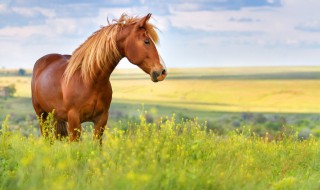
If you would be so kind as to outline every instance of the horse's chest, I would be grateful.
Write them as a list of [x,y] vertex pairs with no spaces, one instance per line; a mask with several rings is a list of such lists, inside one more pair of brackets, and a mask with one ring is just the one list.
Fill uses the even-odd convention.
[[90,98],[91,101],[90,102],[87,107],[83,110],[83,119],[86,120],[90,120],[94,119],[102,114],[108,114],[108,112],[110,105],[111,101],[111,97],[105,96],[95,96]]

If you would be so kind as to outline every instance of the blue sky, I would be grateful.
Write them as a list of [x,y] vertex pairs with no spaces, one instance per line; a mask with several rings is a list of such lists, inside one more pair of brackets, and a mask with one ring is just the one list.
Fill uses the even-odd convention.
[[[160,41],[159,50],[168,67],[220,67],[243,66],[281,66],[314,65],[320,66],[320,0],[153,0],[98,0],[94,1],[78,0],[0,0],[0,67],[9,68],[32,68],[35,61],[42,56],[49,53],[71,54],[83,41],[101,26],[107,24],[107,17],[111,20],[119,17],[122,13],[143,16],[150,12],[154,15],[151,21],[160,29]],[[133,66],[124,59],[118,67],[124,68]]]

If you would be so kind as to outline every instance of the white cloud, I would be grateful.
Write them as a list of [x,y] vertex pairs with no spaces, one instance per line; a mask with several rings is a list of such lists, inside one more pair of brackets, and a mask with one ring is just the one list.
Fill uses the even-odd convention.
[[162,16],[154,15],[150,21],[153,24],[162,32],[167,32],[171,26],[171,23],[169,18],[165,16]]
[[307,20],[307,21],[297,24],[296,29],[299,30],[307,32],[319,32],[320,34],[320,20]]
[[[55,52],[70,53],[90,35],[102,25],[107,25],[107,19],[111,20],[118,17],[123,13],[134,15],[143,16],[148,13],[154,11],[153,17],[150,21],[161,30],[161,46],[160,50],[166,53],[162,56],[173,62],[178,62],[182,60],[191,65],[200,58],[199,63],[210,65],[214,61],[229,62],[241,60],[251,62],[258,61],[262,57],[265,62],[279,60],[293,52],[297,61],[299,56],[307,55],[311,62],[316,48],[320,48],[320,40],[318,30],[320,31],[320,10],[320,1],[316,0],[283,0],[281,7],[253,7],[234,10],[218,9],[206,9],[205,5],[211,2],[210,6],[216,3],[224,5],[228,2],[233,3],[229,0],[204,0],[168,1],[169,12],[156,12],[157,3],[150,3],[144,0],[139,0],[143,5],[127,0],[122,0],[120,5],[114,0],[115,7],[100,7],[95,4],[79,4],[67,3],[67,8],[60,10],[58,5],[52,8],[35,6],[25,7],[21,3],[19,8],[0,3],[0,14],[4,15],[8,13],[16,15],[18,19],[23,17],[23,21],[12,23],[8,22],[3,24],[0,29],[0,46],[6,48],[0,52],[1,61],[0,67],[4,60],[12,60],[16,62],[20,62],[25,60],[14,55],[9,56],[11,51],[30,61],[46,53]],[[278,0],[266,0],[270,3],[278,3]],[[125,6],[131,3],[136,6]],[[74,10],[72,14],[67,11]]]
[[0,46],[4,48],[0,52],[1,61],[0,62],[0,67],[5,66],[5,67],[16,68],[20,67],[27,68],[31,68],[35,61],[42,56],[49,53],[56,53],[69,54],[81,44],[90,35],[98,28],[93,22],[91,18],[83,18],[79,19],[75,18],[47,18],[43,23],[34,25],[14,26],[8,26],[0,29]]
[[[96,24],[99,25],[107,25],[107,18],[108,18],[110,22],[114,19],[118,19],[123,13],[134,16],[144,16],[149,12],[147,8],[147,7],[142,6],[143,7],[118,8],[101,8],[99,9],[99,13],[97,17],[93,19]],[[161,31],[166,31],[169,29],[170,25],[170,21],[168,16],[162,16],[155,14],[153,14],[150,21],[153,24]]]
[[133,10],[133,8],[100,8],[98,12],[99,12],[97,18],[95,18],[95,22],[98,24],[102,25],[106,25],[108,23],[107,20],[108,18],[110,22],[114,19],[116,19],[120,17],[123,13],[130,14],[132,14]]
[[199,3],[195,2],[193,3],[183,3],[170,5],[171,9],[175,10],[176,11],[192,11],[199,10],[201,7]]
[[[260,11],[254,8],[245,8],[241,10],[231,10],[209,11],[177,11],[171,8],[172,15],[170,19],[174,27],[183,28],[187,29],[188,28],[207,31],[253,31],[270,30],[268,24],[270,24],[270,18],[274,17],[274,15],[278,13],[271,8]],[[243,21],[244,17],[246,20],[250,20],[253,22],[236,22],[239,21]]]
[[8,7],[4,4],[1,4],[0,2],[0,13],[2,13],[6,12],[7,8]]
[[83,26],[90,26],[92,20],[88,19],[84,19],[68,18],[60,19],[54,18],[56,19],[47,19],[46,22],[40,25],[15,26],[11,26],[0,29],[0,37],[4,38],[19,39],[26,39],[33,36],[42,36],[50,38],[53,37],[62,37],[66,35],[73,35],[78,36],[86,33],[87,29],[87,28]]
[[56,16],[55,10],[51,9],[44,8],[38,7],[32,7],[28,8],[22,7],[13,7],[12,10],[12,12],[28,17],[33,17],[38,15],[36,14],[40,14],[46,17],[51,18]]
[[94,24],[91,18],[83,18],[79,19],[75,18],[56,18],[52,19],[48,19],[45,24],[46,27],[50,30],[52,30],[52,34],[61,36],[70,35],[79,36],[86,35],[88,30],[93,30],[91,29],[94,25]]
[[[307,31],[320,32],[320,21],[314,18],[320,18],[320,13],[317,8],[320,7],[320,1],[308,0],[303,2],[294,0],[283,0],[284,7],[274,8],[270,7],[256,8],[243,8],[239,10],[202,11],[201,10],[193,11],[180,11],[172,8],[170,9],[173,14],[169,17],[173,27],[181,28],[185,30],[191,29],[210,32],[212,33],[212,38],[216,38],[219,40],[211,40],[213,45],[220,45],[226,42],[237,45],[241,44],[250,46],[279,47],[283,46],[296,48],[310,44],[320,44],[319,36],[314,34],[307,35],[302,31]],[[240,34],[233,37],[228,34]],[[247,22],[238,22],[243,20],[244,17]],[[219,35],[224,32],[226,36]],[[317,46],[309,46],[313,48]]]
[[108,0],[108,2],[113,3],[117,5],[128,5],[133,2],[131,1],[133,0]]

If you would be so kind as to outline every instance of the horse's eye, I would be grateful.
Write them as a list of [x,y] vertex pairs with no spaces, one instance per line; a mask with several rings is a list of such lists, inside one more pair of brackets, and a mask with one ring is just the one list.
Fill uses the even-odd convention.
[[147,39],[143,42],[147,45],[151,44],[150,43],[150,40],[148,39]]

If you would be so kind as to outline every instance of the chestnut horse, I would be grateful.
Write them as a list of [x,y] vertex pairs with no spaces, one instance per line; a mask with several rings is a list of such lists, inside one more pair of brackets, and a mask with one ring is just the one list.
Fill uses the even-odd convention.
[[[141,18],[135,17],[129,17],[124,14],[120,17],[94,33],[70,55],[51,54],[41,57],[34,65],[31,87],[32,93],[32,101],[36,114],[44,120],[46,120],[48,113],[54,110],[54,117],[56,121],[56,136],[59,138],[69,136],[70,141],[79,140],[81,135],[81,123],[89,121],[94,123],[94,139],[102,140],[103,133],[108,120],[108,112],[112,98],[112,87],[109,79],[111,74],[121,59],[125,57],[133,64],[138,66],[145,72],[150,75],[152,81],[156,82],[164,80],[167,74],[166,70],[158,53],[156,47],[158,40],[158,36],[153,25],[148,22],[151,16],[151,14]],[[40,124],[40,129],[43,135],[42,127]]]

